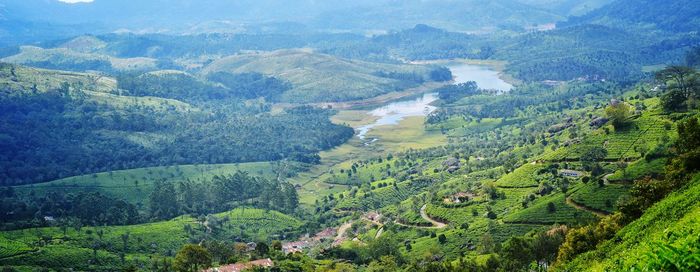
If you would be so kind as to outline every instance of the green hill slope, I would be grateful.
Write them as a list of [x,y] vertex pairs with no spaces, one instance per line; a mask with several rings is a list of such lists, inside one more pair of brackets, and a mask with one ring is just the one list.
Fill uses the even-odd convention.
[[[74,193],[90,191],[99,192],[135,204],[147,204],[149,194],[151,193],[156,180],[162,180],[173,183],[188,180],[209,180],[215,175],[231,175],[239,171],[247,172],[253,175],[272,178],[276,169],[273,163],[259,163],[223,164],[211,165],[185,165],[142,168],[107,172],[71,177],[44,183],[14,187],[16,192],[44,195],[54,192],[67,193]],[[289,163],[291,168],[295,167],[296,163]]]
[[[670,195],[647,210],[643,216],[625,227],[616,234],[614,238],[599,245],[597,249],[581,255],[565,266],[565,271],[657,271],[661,270],[674,271],[693,271],[700,262],[700,235],[698,231],[700,227],[700,176],[696,176],[686,188]],[[662,266],[666,257],[676,257],[681,254],[686,254],[691,257],[686,264],[677,263],[679,270],[673,270],[672,266]],[[695,268],[688,267],[688,263],[695,263]]]
[[431,69],[426,66],[383,64],[338,58],[328,55],[315,53],[305,50],[284,50],[264,53],[252,53],[227,57],[213,62],[203,70],[204,75],[221,71],[236,73],[259,73],[269,76],[273,76],[292,83],[292,89],[284,93],[280,100],[291,102],[331,102],[363,99],[416,86],[422,82],[431,80],[430,75]]
[[[84,52],[94,45],[85,43],[81,46],[77,45],[80,41],[75,41],[76,44],[70,44],[64,47],[48,49],[32,46],[22,46],[18,54],[1,59],[1,61],[38,67],[52,69],[59,69],[77,71],[95,70],[106,72],[119,71],[150,70],[156,68],[156,59],[142,57],[134,58],[117,58],[106,55],[89,52]],[[80,51],[71,50],[75,48]]]

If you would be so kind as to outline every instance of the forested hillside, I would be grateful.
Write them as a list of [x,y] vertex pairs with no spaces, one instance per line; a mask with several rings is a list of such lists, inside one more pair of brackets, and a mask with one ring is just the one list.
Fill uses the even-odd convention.
[[204,1],[29,0],[0,3],[0,268],[1,272],[104,271],[198,272],[231,271],[409,271],[414,272],[609,271],[700,271],[700,67],[699,4],[688,0],[504,0],[314,1],[310,0]]
[[[352,129],[329,123],[330,111],[305,107],[290,109],[280,114],[269,114],[269,105],[263,102],[244,103],[244,96],[229,97],[226,106],[212,103],[195,106],[185,103],[200,98],[203,93],[214,97],[216,88],[210,88],[195,81],[166,82],[176,80],[165,76],[159,82],[163,84],[174,84],[193,93],[176,94],[172,92],[155,99],[158,93],[145,93],[150,97],[128,96],[133,91],[117,89],[114,79],[105,79],[99,75],[78,74],[41,70],[4,64],[3,73],[2,115],[3,147],[1,180],[5,186],[39,182],[75,175],[149,166],[204,163],[225,163],[276,160],[287,158],[307,163],[317,163],[316,152],[336,146],[352,136]],[[145,83],[132,90],[146,92]],[[55,80],[53,84],[45,84],[44,78]],[[176,98],[185,101],[169,100],[162,98]],[[250,85],[258,84],[251,80]]]

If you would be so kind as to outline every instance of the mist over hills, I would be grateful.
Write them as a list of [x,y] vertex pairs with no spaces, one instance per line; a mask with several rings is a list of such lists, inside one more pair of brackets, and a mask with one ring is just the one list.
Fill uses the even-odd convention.
[[119,31],[127,31],[139,33],[175,33],[240,32],[258,32],[272,29],[282,31],[313,31],[318,30],[338,32],[374,33],[408,28],[420,23],[425,23],[452,31],[487,32],[499,30],[521,30],[539,25],[565,20],[571,14],[580,15],[610,0],[571,1],[567,0],[500,0],[494,1],[474,0],[464,1],[442,0],[421,0],[399,1],[390,0],[330,1],[300,0],[290,1],[268,0],[255,1],[185,0],[168,1],[98,0],[88,3],[69,4],[55,0],[35,0],[17,1],[13,0],[0,5],[0,35],[6,44],[19,44],[88,33],[95,34]]

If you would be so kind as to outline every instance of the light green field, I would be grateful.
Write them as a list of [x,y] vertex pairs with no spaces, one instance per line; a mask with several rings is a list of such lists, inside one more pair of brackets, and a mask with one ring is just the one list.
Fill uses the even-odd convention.
[[94,191],[122,199],[135,204],[145,205],[155,181],[162,180],[169,182],[175,182],[187,180],[209,180],[215,175],[229,175],[239,171],[244,171],[250,174],[268,177],[276,177],[274,171],[275,167],[274,163],[262,162],[258,163],[223,164],[215,165],[188,165],[142,168],[136,169],[115,171],[72,177],[50,182],[15,187],[18,192],[23,193],[34,192],[38,194],[44,194],[50,192],[73,193],[89,191]]
[[643,159],[638,160],[629,164],[625,169],[621,169],[616,171],[608,177],[608,180],[612,182],[625,181],[631,181],[645,176],[658,174],[663,173],[666,162],[666,158],[661,158],[650,161]]
[[627,185],[609,184],[602,187],[598,186],[598,184],[589,183],[580,187],[577,191],[571,194],[571,199],[577,203],[599,210],[609,212],[614,212],[617,208],[618,200],[629,195],[629,190],[631,186]]
[[[538,199],[527,208],[509,215],[504,218],[504,222],[511,223],[517,223],[538,224],[547,225],[556,223],[563,224],[568,224],[575,225],[594,221],[597,217],[589,212],[577,209],[571,205],[567,204],[565,200],[566,196],[562,193],[555,193]],[[548,209],[548,203],[554,203],[555,207],[555,211],[551,213]]]
[[367,134],[368,138],[376,138],[380,139],[377,143],[385,150],[389,152],[395,152],[404,151],[409,148],[416,149],[423,149],[442,145],[447,142],[447,138],[439,132],[426,131],[424,128],[425,117],[407,117],[396,125],[380,126],[370,130]]
[[537,171],[545,168],[549,165],[545,164],[533,164],[529,163],[521,166],[516,169],[512,172],[505,175],[496,181],[496,185],[499,187],[510,188],[520,188],[537,187],[539,184],[537,177],[538,176]]

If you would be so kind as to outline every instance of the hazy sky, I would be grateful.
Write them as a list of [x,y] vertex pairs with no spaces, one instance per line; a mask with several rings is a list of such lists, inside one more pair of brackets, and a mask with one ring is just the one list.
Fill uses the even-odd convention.
[[75,3],[89,3],[95,1],[93,0],[58,0],[58,1],[66,3],[74,4]]

